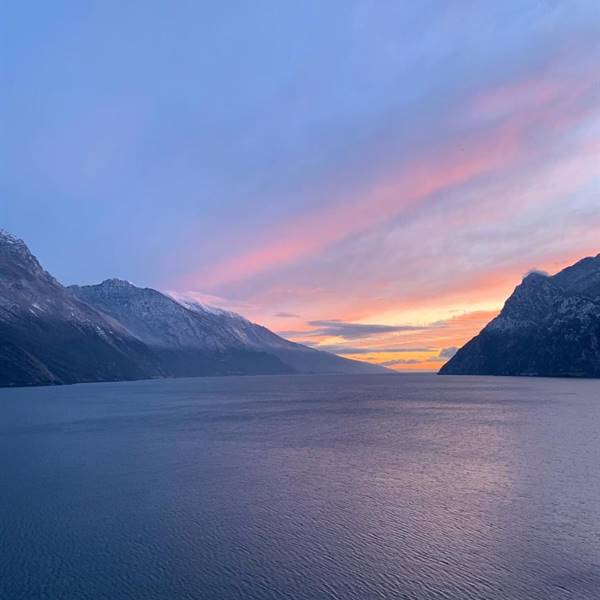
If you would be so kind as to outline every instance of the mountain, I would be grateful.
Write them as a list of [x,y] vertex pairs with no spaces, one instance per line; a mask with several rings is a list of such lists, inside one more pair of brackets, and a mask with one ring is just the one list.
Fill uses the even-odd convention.
[[236,344],[250,348],[261,349],[274,355],[300,373],[325,373],[358,374],[390,373],[390,371],[380,366],[344,358],[327,352],[317,350],[285,339],[263,326],[250,322],[239,314],[210,307],[195,302],[182,300],[182,303],[191,310],[203,314],[209,313],[220,328],[227,331],[236,340]]
[[[72,286],[68,289],[77,298],[118,321],[130,334],[143,342],[161,357],[164,368],[176,375],[197,375],[213,368],[210,363],[211,357],[219,357],[220,362],[230,364],[230,369],[241,368],[240,372],[369,373],[384,371],[376,366],[346,359],[285,340],[264,327],[251,322],[240,315],[186,300],[178,300],[149,288],[139,288],[126,281],[111,279],[93,286]],[[242,361],[246,366],[242,370]]]
[[527,275],[506,302],[500,314],[487,325],[482,331],[455,354],[440,370],[442,374],[553,376],[588,377],[600,377],[600,255],[586,258],[552,276],[534,272]]
[[64,287],[44,270],[23,241],[0,229],[0,386],[54,384],[164,377],[241,374],[317,373],[334,372],[342,373],[381,372],[382,368],[317,351],[285,340],[265,328],[250,322],[239,315],[189,302],[180,302],[155,290],[137,287],[120,280],[110,279],[98,285]]
[[227,328],[219,327],[219,322],[207,311],[203,313],[191,310],[170,297],[150,288],[139,288],[128,282],[116,279],[109,279],[97,285],[85,286],[72,286],[68,289],[72,296],[118,322],[132,336],[144,343],[157,358],[164,372],[171,376],[188,376],[242,374],[269,374],[292,373],[294,369],[260,347],[240,344]]
[[144,345],[130,335],[115,321],[76,299],[41,267],[24,242],[5,232],[0,230],[0,385],[15,385],[65,383],[141,378],[160,373],[160,369]]

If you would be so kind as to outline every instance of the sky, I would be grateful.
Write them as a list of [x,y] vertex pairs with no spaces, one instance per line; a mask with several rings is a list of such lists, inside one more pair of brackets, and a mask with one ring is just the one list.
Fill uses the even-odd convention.
[[435,370],[495,315],[524,274],[535,268],[552,273],[584,256],[600,254],[600,3],[589,1],[309,1],[122,1],[25,3],[8,0],[0,11],[0,226],[23,238],[47,269],[64,283],[95,283],[112,276],[233,310],[294,340],[353,358],[380,363],[398,370]]

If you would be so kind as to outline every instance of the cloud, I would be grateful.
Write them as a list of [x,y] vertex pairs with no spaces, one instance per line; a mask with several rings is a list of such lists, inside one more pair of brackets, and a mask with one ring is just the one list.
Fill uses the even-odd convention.
[[329,344],[322,344],[322,345],[310,343],[310,345],[316,349],[329,352],[336,354],[351,355],[377,354],[382,353],[388,354],[399,353],[408,353],[431,352],[433,348],[427,347],[415,347],[411,348],[407,347],[358,347]]
[[421,364],[428,361],[424,361],[416,359],[395,359],[380,363],[382,366],[389,367],[404,365],[412,365]]
[[321,320],[309,321],[308,325],[317,328],[309,332],[303,332],[308,335],[321,336],[340,337],[346,339],[360,339],[387,333],[391,333],[415,331],[420,331],[443,326],[442,322],[423,326],[407,325],[395,325],[373,324],[353,323],[335,319],[333,320]]
[[530,275],[534,274],[541,275],[545,277],[549,277],[550,275],[547,271],[540,269],[534,268],[529,270],[524,274],[524,278]]
[[[450,111],[447,121],[438,128],[439,138],[424,148],[404,149],[389,155],[396,157],[385,171],[371,174],[358,184],[347,187],[324,180],[314,195],[327,194],[327,199],[317,205],[313,204],[267,231],[252,232],[252,239],[241,249],[228,250],[221,259],[188,276],[191,281],[202,281],[207,290],[240,285],[247,280],[255,280],[269,272],[302,264],[341,243],[402,217],[408,218],[417,209],[429,210],[439,196],[462,190],[495,176],[505,179],[514,170],[522,170],[533,160],[546,157],[564,143],[566,133],[584,123],[597,108],[594,89],[596,78],[594,65],[578,66],[568,53],[557,57],[543,70],[535,63],[530,72],[518,73],[512,80],[488,83]],[[364,151],[377,149],[377,139]]]
[[504,123],[487,131],[462,135],[460,141],[460,151],[456,151],[457,139],[451,139],[428,155],[398,166],[388,175],[370,186],[356,192],[341,191],[333,202],[316,211],[307,213],[281,225],[275,235],[243,253],[223,259],[202,272],[192,274],[186,281],[193,282],[201,281],[209,290],[255,277],[268,271],[290,265],[316,255],[335,244],[372,228],[416,208],[441,193],[458,187],[503,168],[516,159],[519,154],[521,140],[526,124],[522,118],[514,122]]
[[439,355],[430,356],[426,358],[416,359],[392,359],[384,362],[378,363],[384,366],[389,367],[402,366],[419,365],[423,365],[428,370],[432,369],[431,363],[439,363],[444,361],[444,357],[441,357],[441,351]]
[[438,356],[440,358],[445,359],[449,359],[453,357],[456,353],[458,351],[458,347],[454,346],[450,346],[452,347],[443,348],[440,352]]
[[[431,363],[438,363],[443,362],[446,357],[442,356],[443,351],[438,355],[430,356],[426,358],[418,359],[393,359],[380,363],[384,366],[389,367],[405,365],[416,365],[420,364],[424,365],[428,365]],[[444,350],[451,350],[450,348]]]
[[[354,171],[337,162],[335,172],[323,171],[323,178],[306,181],[302,191],[281,195],[282,201],[296,202],[288,214],[283,211],[266,227],[249,228],[238,237],[231,236],[193,280],[195,284],[223,295],[251,301],[264,312],[254,319],[277,329],[284,323],[272,317],[282,308],[301,314],[304,324],[289,321],[285,334],[314,346],[318,339],[333,353],[381,351],[382,355],[366,358],[377,361],[395,358],[382,353],[398,344],[432,348],[431,357],[398,364],[430,366],[448,359],[452,349],[460,346],[484,326],[488,317],[477,312],[495,313],[531,264],[554,271],[586,253],[592,244],[597,244],[597,163],[600,153],[589,142],[598,142],[600,89],[588,89],[590,74],[596,79],[596,70],[567,59],[559,48],[557,60],[521,62],[517,72],[493,71],[473,90],[468,88],[460,104],[449,102],[443,117],[425,124],[422,135],[400,136],[401,128],[393,129],[398,144],[386,139],[388,129],[375,130],[372,137],[361,139],[355,150],[363,159]],[[457,320],[440,330],[413,325],[451,317],[457,310],[474,316]]]
[[301,318],[299,314],[288,312],[277,312],[274,316],[281,318]]
[[206,306],[213,307],[243,315],[248,318],[255,313],[257,308],[253,303],[238,299],[233,299],[225,297],[191,290],[185,291],[164,290],[164,293],[168,295],[177,301],[189,301],[198,303]]

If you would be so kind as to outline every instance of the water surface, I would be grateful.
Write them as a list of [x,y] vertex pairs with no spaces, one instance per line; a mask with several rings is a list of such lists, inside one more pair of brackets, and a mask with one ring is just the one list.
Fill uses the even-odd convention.
[[572,380],[411,376],[295,376],[197,379],[82,385],[66,387],[0,390],[0,599],[5,600],[341,599],[546,600],[600,599],[600,382]]

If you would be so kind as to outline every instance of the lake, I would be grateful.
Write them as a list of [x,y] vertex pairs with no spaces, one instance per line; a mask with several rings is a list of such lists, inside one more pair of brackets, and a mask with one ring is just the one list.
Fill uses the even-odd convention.
[[380,376],[296,376],[187,379],[0,390],[0,599],[5,600],[345,599],[540,600],[600,598],[600,381],[580,380],[384,375]]

